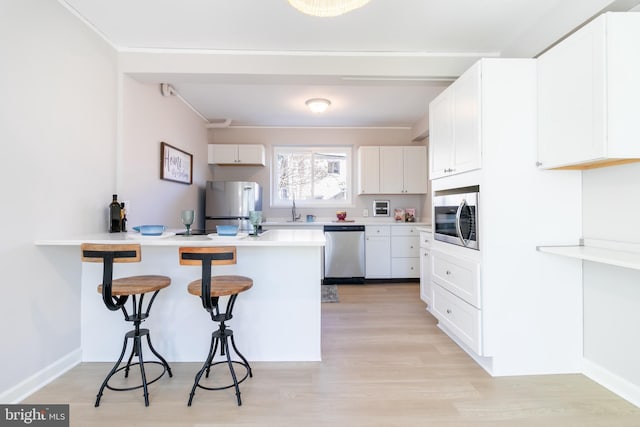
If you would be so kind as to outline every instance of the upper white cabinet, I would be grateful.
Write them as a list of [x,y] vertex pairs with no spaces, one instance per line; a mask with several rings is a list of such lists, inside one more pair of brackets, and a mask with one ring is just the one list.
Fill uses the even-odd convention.
[[265,166],[265,149],[264,145],[250,144],[242,144],[238,145],[232,144],[208,144],[208,163],[220,165],[256,165]]
[[430,123],[429,156],[430,160],[429,177],[433,179],[481,168],[481,98],[483,89],[481,76],[482,62],[477,62],[434,100],[430,104],[429,111]]
[[426,194],[428,189],[427,164],[427,152],[425,146],[381,146],[379,147],[359,147],[358,152],[358,194]]
[[358,148],[358,194],[380,194],[380,147],[374,146],[366,146]]
[[640,39],[640,13],[607,13],[600,16],[554,47],[540,56],[537,61],[538,87],[538,165],[544,169],[560,168],[583,169],[640,160],[640,128],[637,124],[638,100],[640,96],[640,49],[637,44]]
[[382,146],[380,149],[380,189],[382,193],[391,194],[423,194],[427,193],[428,178],[427,173],[427,152],[425,146],[405,146],[401,147],[387,146]]

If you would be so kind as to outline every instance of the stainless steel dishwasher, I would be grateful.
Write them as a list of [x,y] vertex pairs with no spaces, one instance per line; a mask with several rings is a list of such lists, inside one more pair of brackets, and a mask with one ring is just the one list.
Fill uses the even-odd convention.
[[364,283],[365,269],[365,225],[325,225],[324,230],[326,241],[324,256],[324,284],[339,283]]

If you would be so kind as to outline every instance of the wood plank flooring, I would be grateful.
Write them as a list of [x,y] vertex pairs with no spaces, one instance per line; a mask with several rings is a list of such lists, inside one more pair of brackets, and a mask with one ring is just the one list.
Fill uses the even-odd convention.
[[[116,426],[157,427],[258,426],[424,426],[535,427],[572,426],[589,427],[640,426],[640,410],[582,375],[560,375],[492,378],[437,328],[435,319],[423,308],[417,283],[405,284],[343,285],[338,286],[339,303],[323,303],[322,308],[323,361],[316,363],[253,363],[254,376],[241,384],[243,406],[237,407],[233,390],[215,391],[198,390],[191,408],[186,403],[194,375],[201,365],[196,363],[172,363],[174,378],[166,376],[150,387],[150,406],[145,408],[141,391],[123,392],[106,391],[99,408],[93,406],[96,392],[111,364],[83,363],[27,399],[24,403],[71,403],[71,427]],[[242,337],[237,337],[238,346],[242,349]]]

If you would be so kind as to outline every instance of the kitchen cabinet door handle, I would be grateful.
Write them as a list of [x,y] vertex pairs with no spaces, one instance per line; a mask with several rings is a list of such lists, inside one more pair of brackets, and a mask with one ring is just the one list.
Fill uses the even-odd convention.
[[448,270],[444,273],[447,275],[451,275],[451,271]]
[[451,314],[452,313],[451,309],[447,309],[446,312],[447,314]]

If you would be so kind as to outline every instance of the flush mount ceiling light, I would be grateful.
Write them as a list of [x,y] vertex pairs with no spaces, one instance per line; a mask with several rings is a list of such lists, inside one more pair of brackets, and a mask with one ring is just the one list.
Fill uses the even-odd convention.
[[321,17],[331,17],[340,15],[361,7],[368,3],[371,0],[288,0],[291,6],[304,13],[309,15]]
[[327,110],[327,109],[331,104],[331,103],[328,99],[320,98],[314,98],[307,100],[305,103],[312,112],[317,113],[321,113]]

